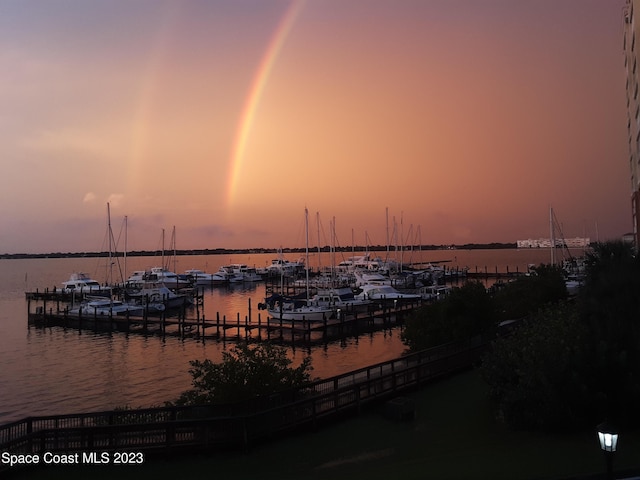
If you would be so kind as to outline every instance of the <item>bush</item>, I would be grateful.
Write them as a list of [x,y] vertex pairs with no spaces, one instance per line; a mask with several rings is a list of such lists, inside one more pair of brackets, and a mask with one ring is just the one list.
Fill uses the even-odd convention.
[[501,289],[496,292],[494,296],[499,321],[522,318],[536,311],[547,304],[559,302],[567,297],[567,293],[563,269],[557,266],[546,265],[542,264],[535,268],[531,275],[519,277],[514,281],[508,283]]
[[584,381],[584,365],[586,330],[578,318],[575,305],[564,303],[546,307],[523,321],[513,334],[494,341],[490,351],[483,360],[482,372],[490,391],[490,395],[496,406],[499,417],[513,428],[520,429],[553,431],[569,429],[584,423],[588,406],[587,387]]
[[231,403],[243,401],[256,396],[269,394],[288,389],[302,386],[310,381],[311,357],[305,357],[298,367],[291,367],[292,361],[286,356],[286,349],[265,342],[252,347],[246,344],[238,344],[228,352],[223,352],[222,362],[215,363],[208,359],[203,361],[195,360],[190,362],[193,388],[182,393],[175,404],[182,405],[211,404]]
[[493,302],[483,285],[479,282],[469,282],[458,288],[453,288],[451,292],[445,299],[432,304],[421,307],[415,311],[407,318],[404,329],[401,335],[403,341],[412,352],[454,341],[465,340],[478,335],[494,331],[496,326]]

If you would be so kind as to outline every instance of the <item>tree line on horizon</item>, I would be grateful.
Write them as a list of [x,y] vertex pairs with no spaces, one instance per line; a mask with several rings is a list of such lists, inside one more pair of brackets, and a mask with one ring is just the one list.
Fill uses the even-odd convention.
[[[290,253],[304,254],[307,247],[289,247],[285,248],[258,248],[236,249],[225,248],[205,249],[184,249],[175,251],[176,255],[182,256],[191,255],[257,254],[270,253],[276,254],[281,252],[285,254]],[[108,257],[111,253],[107,252],[60,252],[38,253],[8,253],[0,254],[0,259],[52,258],[97,258]],[[486,249],[512,249],[517,248],[516,242],[506,243],[493,242],[485,244],[478,243],[437,245],[412,245],[410,249],[438,250],[459,249],[463,250]],[[324,246],[319,249],[323,253],[328,253],[332,251],[341,252],[384,252],[389,247],[380,245],[360,246],[336,247]],[[133,257],[140,256],[157,256],[162,254],[162,250],[138,250],[126,252],[127,256]],[[125,252],[111,252],[112,256],[123,257]],[[317,253],[317,247],[309,249]],[[405,251],[410,247],[405,247]]]

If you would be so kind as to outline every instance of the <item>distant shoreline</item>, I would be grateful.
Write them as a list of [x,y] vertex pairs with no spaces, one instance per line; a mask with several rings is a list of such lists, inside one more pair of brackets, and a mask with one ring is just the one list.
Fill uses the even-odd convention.
[[[206,249],[176,250],[175,254],[180,256],[199,255],[257,254],[277,253],[281,252],[285,254],[292,253],[305,253],[305,248],[262,248],[238,249],[216,248],[218,249]],[[78,258],[109,257],[109,252],[54,252],[37,254],[30,253],[0,254],[0,259],[59,258]],[[485,249],[516,249],[518,244],[514,243],[465,244],[461,245],[433,245],[411,246],[411,249],[432,250],[462,250]],[[367,251],[372,252],[386,252],[387,246],[374,246],[336,247],[335,252],[355,252],[361,254]],[[127,257],[151,256],[163,254],[161,250],[152,250],[150,251],[135,251],[127,252]],[[124,252],[112,252],[111,256],[124,257]],[[331,252],[331,247],[325,246],[320,249],[321,252]],[[310,248],[310,251],[317,252],[317,248]],[[393,246],[389,248],[393,251],[397,247]],[[173,250],[169,253],[173,255]]]

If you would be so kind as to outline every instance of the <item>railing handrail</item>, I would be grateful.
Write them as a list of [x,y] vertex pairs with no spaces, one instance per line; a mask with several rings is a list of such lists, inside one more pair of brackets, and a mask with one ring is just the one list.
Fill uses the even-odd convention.
[[[337,394],[354,390],[370,381],[383,381],[410,369],[417,368],[435,360],[449,358],[459,353],[472,351],[482,346],[482,342],[467,341],[447,344],[400,357],[325,379],[317,380],[298,388],[234,404],[185,406],[150,407],[141,409],[100,411],[75,414],[28,417],[0,426],[0,447],[40,432],[56,430],[69,430],[81,428],[96,428],[141,425],[158,426],[173,422],[179,423],[191,420],[206,421],[227,420],[249,418],[287,407],[299,405],[306,402],[322,400]],[[353,379],[348,383],[339,381],[349,377]],[[365,378],[356,378],[365,374]]]

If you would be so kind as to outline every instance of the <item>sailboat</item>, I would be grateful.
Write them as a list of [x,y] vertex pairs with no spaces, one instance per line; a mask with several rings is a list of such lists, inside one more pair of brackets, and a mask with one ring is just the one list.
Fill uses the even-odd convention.
[[309,251],[308,240],[309,236],[308,227],[308,209],[305,207],[306,255],[306,287],[304,297],[300,298],[296,297],[287,297],[277,294],[272,295],[265,299],[265,303],[259,305],[259,309],[266,309],[269,314],[272,318],[280,319],[290,321],[322,321],[330,318],[335,317],[335,306],[322,304],[316,301],[311,301],[309,293]]

